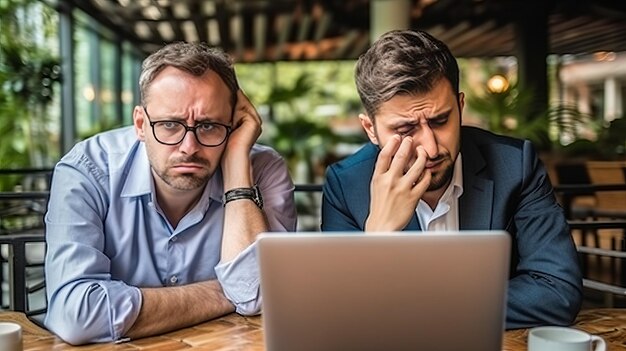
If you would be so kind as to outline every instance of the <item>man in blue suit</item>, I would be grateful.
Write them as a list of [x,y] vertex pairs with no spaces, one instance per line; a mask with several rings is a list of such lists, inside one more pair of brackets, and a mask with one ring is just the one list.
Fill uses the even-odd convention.
[[506,329],[521,328],[547,324],[567,325],[573,322],[580,308],[582,296],[582,281],[575,247],[563,211],[556,201],[549,179],[530,142],[497,135],[475,128],[461,126],[464,96],[459,90],[459,75],[457,62],[445,44],[424,32],[408,30],[390,32],[384,35],[358,60],[355,74],[357,88],[366,113],[358,117],[371,142],[349,157],[329,167],[323,190],[322,231],[354,230],[371,232],[410,230],[414,231],[503,229],[509,232],[513,241],[506,321]]

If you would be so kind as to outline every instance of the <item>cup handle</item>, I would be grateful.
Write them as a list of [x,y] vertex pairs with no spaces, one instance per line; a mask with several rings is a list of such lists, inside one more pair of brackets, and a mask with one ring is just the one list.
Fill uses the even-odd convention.
[[592,345],[595,345],[593,349],[593,351],[604,351],[606,350],[606,346],[605,342],[603,338],[595,335],[592,335],[591,337],[591,341]]

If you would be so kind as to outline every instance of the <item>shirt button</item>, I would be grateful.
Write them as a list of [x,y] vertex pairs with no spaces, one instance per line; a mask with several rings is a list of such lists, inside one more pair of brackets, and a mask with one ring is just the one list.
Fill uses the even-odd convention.
[[177,276],[172,276],[170,279],[170,283],[173,285],[177,283],[178,279]]
[[177,240],[177,236],[175,236],[171,238],[172,243],[173,242],[176,242]]

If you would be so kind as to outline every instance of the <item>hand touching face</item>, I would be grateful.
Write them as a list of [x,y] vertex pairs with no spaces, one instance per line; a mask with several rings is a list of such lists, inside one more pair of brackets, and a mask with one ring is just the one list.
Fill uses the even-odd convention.
[[441,79],[429,92],[422,94],[407,94],[397,95],[380,105],[375,117],[360,115],[361,123],[371,141],[381,147],[371,185],[370,215],[366,223],[366,230],[402,230],[410,220],[420,199],[425,201],[434,208],[451,180],[456,159],[460,150],[461,110],[463,106],[463,94],[456,96],[447,80]]
[[415,210],[418,202],[423,195],[431,181],[431,172],[425,168],[427,157],[425,149],[421,146],[415,147],[412,136],[403,138],[398,135],[393,135],[382,149],[377,160],[370,188],[371,196],[370,213],[366,222],[366,231],[395,231],[402,230],[408,223]]
[[380,105],[375,117],[360,115],[361,123],[371,141],[383,148],[396,135],[403,137],[412,137],[414,145],[423,147],[428,157],[426,167],[432,174],[431,183],[428,188],[426,196],[431,197],[435,204],[451,180],[454,165],[460,149],[461,112],[464,102],[462,93],[457,97],[447,80],[441,79],[434,85],[432,90],[423,94],[409,94],[397,95]]
[[252,147],[262,132],[262,121],[257,111],[248,98],[240,89],[238,93],[237,103],[234,110],[232,126],[232,132],[229,138],[222,160],[222,167],[224,178],[224,189],[230,189],[236,187],[251,187],[253,184],[249,155]]

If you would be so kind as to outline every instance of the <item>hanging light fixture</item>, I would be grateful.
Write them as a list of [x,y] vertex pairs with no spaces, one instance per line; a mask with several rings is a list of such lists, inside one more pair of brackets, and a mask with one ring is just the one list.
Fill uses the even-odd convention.
[[487,89],[492,93],[502,93],[507,91],[509,87],[509,83],[508,79],[504,76],[500,74],[496,74],[489,78],[487,82]]

